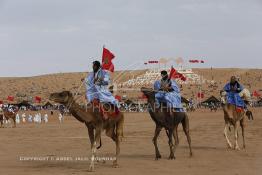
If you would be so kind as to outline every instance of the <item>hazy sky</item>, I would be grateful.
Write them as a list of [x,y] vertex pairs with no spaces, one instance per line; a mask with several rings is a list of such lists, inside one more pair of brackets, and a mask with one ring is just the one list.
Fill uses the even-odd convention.
[[60,72],[72,72],[89,71],[91,63],[94,59],[101,59],[103,43],[117,56],[114,61],[116,69],[130,69],[141,67],[144,59],[165,57],[170,58],[182,57],[187,60],[191,58],[202,58],[206,60],[205,67],[239,67],[262,68],[262,0],[142,0],[23,0],[0,0],[0,76],[27,76]]

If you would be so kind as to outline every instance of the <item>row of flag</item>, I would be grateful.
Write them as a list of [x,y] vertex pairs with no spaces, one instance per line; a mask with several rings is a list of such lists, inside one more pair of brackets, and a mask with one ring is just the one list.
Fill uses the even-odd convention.
[[[35,96],[34,100],[36,103],[40,103],[42,100],[42,98],[38,96]],[[16,99],[15,98],[14,96],[8,96],[7,99],[7,101],[12,102]],[[1,104],[4,102],[0,100],[0,104]]]
[[205,61],[203,60],[189,60],[189,63],[205,63]]

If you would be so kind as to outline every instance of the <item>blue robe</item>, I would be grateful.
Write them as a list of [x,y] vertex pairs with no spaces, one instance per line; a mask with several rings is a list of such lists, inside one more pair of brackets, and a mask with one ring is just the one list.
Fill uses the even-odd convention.
[[[99,70],[95,76],[93,72],[88,75],[86,79],[86,95],[88,102],[92,102],[95,99],[99,99],[100,102],[105,103],[110,103],[114,105],[118,106],[118,102],[109,90],[107,86],[109,85],[110,79],[109,73],[104,70],[100,69]],[[101,81],[96,81],[96,84],[94,81],[95,78],[100,78],[103,80]]]
[[182,108],[181,97],[180,90],[176,82],[177,81],[171,80],[170,79],[171,83],[171,87],[173,88],[173,91],[171,92],[159,91],[160,90],[161,86],[161,81],[159,80],[154,83],[154,90],[156,90],[160,92],[158,92],[155,95],[156,105],[158,108],[161,102],[162,102],[166,103],[168,107],[173,108]]
[[[227,93],[227,103],[235,105],[239,107],[245,107],[245,103],[244,102],[239,95],[239,93],[231,89],[231,87],[230,83],[227,83],[224,88],[224,91],[228,92]],[[238,91],[242,91],[243,90],[243,86],[241,85],[240,84]],[[237,85],[235,84],[234,88],[237,89]]]

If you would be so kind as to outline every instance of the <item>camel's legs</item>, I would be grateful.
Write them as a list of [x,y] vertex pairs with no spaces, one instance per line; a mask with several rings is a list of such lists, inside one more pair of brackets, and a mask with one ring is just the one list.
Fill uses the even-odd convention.
[[183,130],[187,138],[187,139],[189,146],[190,152],[190,156],[192,156],[193,155],[192,150],[191,143],[191,139],[189,131],[189,120],[187,115],[185,114],[186,115],[182,122]]
[[12,127],[16,128],[16,118],[15,117],[13,118],[14,126]]
[[232,144],[229,139],[228,136],[228,132],[227,128],[231,127],[229,125],[229,123],[226,123],[225,126],[224,131],[224,135],[226,139],[228,146],[228,147],[232,149],[233,148]]
[[116,126],[116,136],[114,132],[112,133],[114,134],[116,139],[115,138],[116,148],[116,158],[113,163],[113,167],[115,168],[119,167],[118,166],[117,160],[120,153],[120,135],[121,137],[119,122]]
[[178,131],[177,132],[178,125],[176,125],[174,129],[173,137],[174,137],[175,142],[175,146],[178,146],[179,144]]
[[100,142],[101,136],[101,134],[102,126],[98,127],[100,126],[96,127],[95,134],[95,140],[93,145],[91,149],[92,154],[91,157],[91,161],[89,169],[89,171],[94,171],[94,164],[95,160],[96,152],[97,149],[96,144]]
[[175,159],[174,152],[175,147],[174,146],[172,138],[173,136],[173,130],[168,130],[168,137],[169,141],[168,142],[170,149],[170,154],[169,158],[170,160]]
[[244,150],[246,146],[245,143],[245,132],[244,134],[245,130],[245,128],[244,121],[245,123],[244,118],[240,120],[240,124],[242,131],[243,142],[243,146]]
[[240,150],[238,143],[238,128],[239,126],[237,121],[236,124],[234,126],[234,132],[235,140],[235,144],[234,149],[236,150]]
[[156,159],[155,157],[156,160],[161,159],[161,157],[158,147],[157,143],[157,139],[160,133],[162,128],[157,126],[156,126],[155,130],[155,134],[153,139],[153,143],[155,147],[155,149]]
[[113,162],[113,167],[115,168],[119,167],[118,166],[117,160],[120,153],[120,133],[118,132],[118,128],[117,126],[116,131],[117,133],[114,132],[115,128],[113,127],[111,127],[106,130],[106,135],[112,139],[116,144],[116,156],[114,161]]
[[88,130],[89,138],[91,145],[91,150],[94,144],[94,138],[95,140],[94,135],[94,128],[90,126],[89,127],[87,123],[86,126]]

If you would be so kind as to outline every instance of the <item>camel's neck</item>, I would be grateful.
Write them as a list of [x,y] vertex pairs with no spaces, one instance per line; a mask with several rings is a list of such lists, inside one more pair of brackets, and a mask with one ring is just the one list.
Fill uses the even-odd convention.
[[71,101],[67,104],[67,107],[70,113],[78,120],[82,122],[91,122],[95,120],[95,118],[94,114],[91,109],[87,109],[87,110],[82,108],[82,107],[73,100]]
[[155,102],[154,98],[150,97],[149,99],[148,97],[148,104],[149,106],[148,107],[149,111],[153,112],[155,108]]

